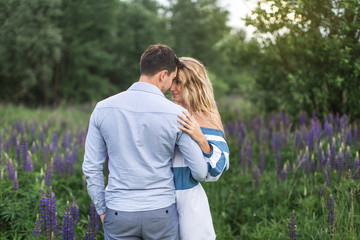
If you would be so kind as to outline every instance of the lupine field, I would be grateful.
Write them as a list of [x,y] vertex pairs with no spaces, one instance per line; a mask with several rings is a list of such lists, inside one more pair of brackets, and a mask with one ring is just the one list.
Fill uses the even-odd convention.
[[[360,235],[359,136],[359,119],[351,119],[346,115],[332,114],[319,118],[314,111],[311,116],[301,113],[292,120],[284,113],[275,113],[267,118],[260,116],[252,118],[235,113],[223,120],[230,151],[230,168],[216,183],[202,183],[208,196],[218,239],[358,239]],[[7,106],[0,109],[0,239],[104,239],[101,224],[87,193],[85,182],[81,169],[88,121],[93,106],[84,106],[76,108],[67,108],[32,110],[19,107]]]

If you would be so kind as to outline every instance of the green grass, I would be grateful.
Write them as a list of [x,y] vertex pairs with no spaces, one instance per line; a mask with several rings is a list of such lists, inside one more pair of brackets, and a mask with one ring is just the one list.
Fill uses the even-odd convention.
[[[259,187],[254,186],[253,172],[248,171],[242,172],[240,161],[240,150],[236,139],[228,135],[228,141],[230,149],[230,168],[217,182],[209,183],[202,183],[207,193],[218,240],[241,239],[289,239],[288,228],[292,210],[295,214],[297,233],[297,239],[357,239],[360,234],[360,187],[359,180],[352,179],[352,172],[346,173],[339,179],[336,170],[332,170],[332,181],[330,186],[325,188],[321,195],[320,191],[326,182],[323,170],[307,174],[298,166],[294,172],[288,171],[287,179],[283,181],[278,179],[275,167],[275,158],[271,152],[271,147],[265,143],[253,144],[253,166],[258,165],[259,149],[265,148],[265,173],[259,177]],[[30,136],[32,123],[37,122],[37,127],[34,144],[39,144],[39,131],[47,125],[48,129],[45,139],[45,143],[51,143],[54,131],[59,133],[59,147],[63,136],[68,133],[78,134],[82,131],[86,131],[88,120],[93,106],[71,107],[52,109],[31,109],[14,106],[0,106],[0,126],[1,148],[0,168],[3,172],[3,178],[0,182],[0,239],[34,239],[32,233],[39,207],[40,189],[49,187],[44,186],[44,172],[48,165],[54,161],[55,154],[43,155],[41,150],[36,150],[32,157],[37,166],[32,173],[22,171],[22,164],[18,164],[19,182],[20,189],[16,191],[12,189],[13,182],[7,179],[7,174],[4,170],[6,165],[4,150],[4,144],[10,137],[16,126],[17,120],[27,126],[27,135]],[[58,222],[61,228],[66,202],[71,200],[71,195],[75,197],[80,209],[79,223],[75,231],[76,239],[84,239],[88,218],[90,200],[84,182],[81,170],[83,147],[77,149],[78,157],[74,167],[74,173],[70,175],[54,174],[52,184],[55,193],[58,218]],[[288,161],[291,166],[296,166],[296,161],[300,150],[291,142],[280,150],[284,162]],[[334,237],[330,235],[327,204],[331,193],[335,199],[335,214]],[[10,148],[8,154],[13,163],[17,162],[15,148]],[[352,158],[358,149],[352,147]],[[102,229],[97,239],[102,239]],[[249,139],[254,138],[249,133]],[[21,135],[17,134],[20,141]]]

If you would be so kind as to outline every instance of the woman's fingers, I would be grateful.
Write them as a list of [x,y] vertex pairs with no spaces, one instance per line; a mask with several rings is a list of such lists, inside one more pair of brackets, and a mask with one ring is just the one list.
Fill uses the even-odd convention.
[[179,115],[177,116],[185,122],[188,122],[189,120],[189,119],[181,115]]
[[179,130],[180,129],[185,132],[189,134],[189,129],[185,128],[181,126],[179,126]]
[[183,111],[183,112],[187,118],[190,118],[191,116],[187,111]]

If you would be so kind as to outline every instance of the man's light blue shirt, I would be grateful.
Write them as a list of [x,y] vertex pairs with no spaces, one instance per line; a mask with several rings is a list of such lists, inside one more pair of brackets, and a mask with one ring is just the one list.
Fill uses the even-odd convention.
[[[88,191],[99,215],[105,213],[106,207],[120,211],[146,211],[158,209],[168,206],[175,202],[175,192],[171,162],[176,144],[184,156],[194,178],[199,181],[204,180],[207,174],[207,165],[201,150],[196,142],[186,133],[179,129],[178,117],[185,109],[166,99],[160,89],[154,85],[143,82],[136,82],[126,91],[105,99],[97,104],[90,118],[89,127],[86,139],[83,167],[83,172],[86,178]],[[108,184],[104,190],[103,164],[108,153],[109,159],[109,171]]]

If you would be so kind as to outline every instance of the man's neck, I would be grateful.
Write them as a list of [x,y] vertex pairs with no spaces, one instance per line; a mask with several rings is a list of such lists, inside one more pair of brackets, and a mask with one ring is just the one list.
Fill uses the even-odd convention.
[[160,82],[159,81],[155,76],[151,76],[141,75],[139,79],[139,82],[144,82],[149,83],[157,87],[162,91]]

